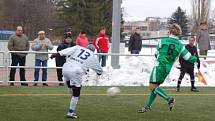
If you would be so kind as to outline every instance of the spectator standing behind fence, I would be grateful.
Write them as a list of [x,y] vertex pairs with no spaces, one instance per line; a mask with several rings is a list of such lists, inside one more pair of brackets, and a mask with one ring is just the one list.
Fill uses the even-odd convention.
[[[39,31],[38,34],[38,38],[35,39],[34,42],[31,47],[32,49],[33,50],[39,52],[48,52],[48,50],[52,50],[53,48],[53,46],[51,42],[48,38],[45,37],[45,32],[43,31]],[[48,53],[36,53],[35,56],[35,67],[40,67],[42,64],[42,67],[47,67],[48,55]],[[47,81],[47,68],[42,68],[42,80],[43,82]],[[35,78],[34,81],[37,82],[39,79],[39,70],[40,70],[39,68],[35,68],[34,77]],[[43,86],[48,86],[48,84],[47,83],[43,83]],[[34,83],[34,86],[37,86],[37,84],[38,83]]]
[[[72,41],[72,37],[71,34],[65,33],[64,36],[64,38],[63,42],[58,45],[57,52],[67,48],[70,47],[76,46],[74,45],[76,44]],[[62,67],[63,65],[66,61],[66,57],[64,56],[59,56],[55,58],[56,63],[56,67]],[[62,69],[57,69],[57,73],[58,81],[62,82],[63,80]],[[63,86],[65,84],[61,83],[60,82],[59,86]]]
[[76,40],[76,45],[77,45],[87,48],[88,44],[88,39],[86,35],[86,33],[87,32],[83,31],[81,32],[80,32]]
[[142,48],[142,38],[139,32],[140,32],[140,29],[139,28],[135,28],[134,31],[134,33],[130,36],[129,45],[128,51],[132,52],[130,53],[133,54],[139,54]]
[[207,23],[208,22],[204,21],[200,23],[200,29],[197,34],[196,41],[197,39],[198,46],[200,50],[200,55],[204,55],[207,56],[208,49],[209,51],[211,48],[210,43],[210,39],[208,30]]
[[[21,26],[17,26],[16,31],[16,33],[9,38],[8,46],[8,50],[11,51],[28,51],[29,49],[29,42],[27,37],[24,33],[23,35],[23,28]],[[12,61],[11,66],[17,66],[19,63],[19,66],[25,66],[26,61],[26,57],[27,53],[11,53],[11,55]],[[10,76],[9,81],[15,81],[15,78],[16,68],[11,68],[10,72]],[[25,74],[25,70],[24,68],[20,68],[20,81],[26,81]],[[21,85],[24,86],[28,86],[28,84],[22,82]],[[15,85],[13,84],[15,83],[10,83],[11,86]]]
[[[96,48],[98,53],[108,53],[109,49],[109,38],[106,34],[106,29],[105,27],[101,27],[99,34],[94,38],[93,43]],[[106,55],[99,55],[99,62],[101,62],[101,66],[104,67],[106,66],[106,59],[107,59]]]

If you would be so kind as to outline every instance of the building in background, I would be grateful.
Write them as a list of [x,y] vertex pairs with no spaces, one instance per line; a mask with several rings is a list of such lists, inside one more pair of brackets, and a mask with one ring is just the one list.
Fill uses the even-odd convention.
[[140,33],[143,38],[149,37],[150,35],[149,30],[148,32],[149,28],[148,23],[144,21],[135,21],[133,22],[125,22],[124,25],[124,33],[126,36],[130,36],[133,32],[133,31],[137,26],[140,30]]
[[167,35],[168,31],[167,26],[168,28],[168,18],[151,17],[147,17],[145,21],[139,21],[125,22],[124,25],[124,33],[126,36],[130,36],[131,35],[133,30],[135,27],[139,27],[140,29],[140,33],[143,38],[149,38],[162,37]]

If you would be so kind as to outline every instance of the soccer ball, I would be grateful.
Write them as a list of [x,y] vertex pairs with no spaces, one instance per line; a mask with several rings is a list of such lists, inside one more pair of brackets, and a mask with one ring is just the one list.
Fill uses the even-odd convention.
[[107,95],[112,97],[115,96],[120,93],[120,88],[116,87],[111,87],[107,89]]

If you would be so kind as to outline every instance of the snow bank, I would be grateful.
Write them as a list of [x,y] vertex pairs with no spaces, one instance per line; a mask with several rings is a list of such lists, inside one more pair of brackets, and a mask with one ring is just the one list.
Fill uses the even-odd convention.
[[[129,57],[120,57],[120,69],[113,69],[110,65],[110,61],[111,57],[108,57],[108,62],[109,62],[108,66],[104,68],[104,72],[103,75],[98,77],[93,71],[88,72],[90,73],[85,78],[86,81],[84,81],[83,85],[90,86],[148,86],[150,73],[153,67],[154,63],[154,57],[153,57],[131,56]],[[201,69],[200,69],[203,73],[208,84],[208,86],[215,86],[215,64],[211,63],[212,64],[207,64],[207,62],[201,59]],[[180,74],[180,70],[176,67],[180,67],[179,63],[177,62],[176,62],[173,67],[169,75],[166,79],[163,85],[164,86],[175,86],[177,85],[177,81]],[[184,86],[190,86],[190,78],[188,74],[186,74],[183,80],[181,85]],[[153,54],[156,50],[148,48],[143,48],[143,49],[140,54]],[[196,81],[195,85],[198,86],[205,86],[205,85],[199,82],[196,73],[197,75],[197,69],[195,66],[195,81]],[[125,53],[129,53],[126,50],[128,49],[125,49]],[[210,59],[206,59],[209,60],[214,60],[214,58]],[[214,53],[210,53],[211,56]]]
[[[103,68],[104,72],[101,76],[97,76],[96,73],[91,70],[89,72],[84,78],[83,85],[86,86],[148,86],[150,73],[153,67],[154,63],[154,57],[136,56],[130,56],[128,57],[120,56],[120,69],[114,69],[110,66],[111,58],[112,57],[108,57],[107,63],[107,67]],[[201,60],[201,70],[203,73],[208,84],[208,86],[215,86],[215,63],[207,63],[207,61],[211,61],[215,60],[215,58],[209,58],[205,61],[206,60]],[[180,74],[180,70],[175,67],[179,67],[179,66],[178,62],[176,62],[173,67],[169,75],[163,85],[164,86],[175,86],[177,85],[177,81]],[[140,54],[153,54],[155,53],[155,49],[151,48],[143,48]],[[181,85],[184,86],[190,86],[190,79],[189,75],[186,74],[183,80]],[[205,85],[197,81],[199,80],[195,76],[196,86],[205,86]],[[49,60],[49,64],[50,68],[55,66],[55,62],[53,60]],[[208,55],[213,56],[215,51],[210,51]],[[127,48],[125,48],[125,54],[128,54]],[[195,68],[195,73],[197,73],[197,68]],[[55,50],[51,51],[55,53]]]

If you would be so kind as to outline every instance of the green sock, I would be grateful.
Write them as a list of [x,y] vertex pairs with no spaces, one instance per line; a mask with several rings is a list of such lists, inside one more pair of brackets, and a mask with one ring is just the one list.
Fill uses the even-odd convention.
[[148,96],[147,104],[146,102],[147,107],[151,108],[152,104],[154,101],[157,95],[152,91],[149,97]]
[[171,96],[168,96],[164,90],[159,87],[157,87],[154,89],[154,93],[157,94],[167,101],[169,101],[170,97]]

